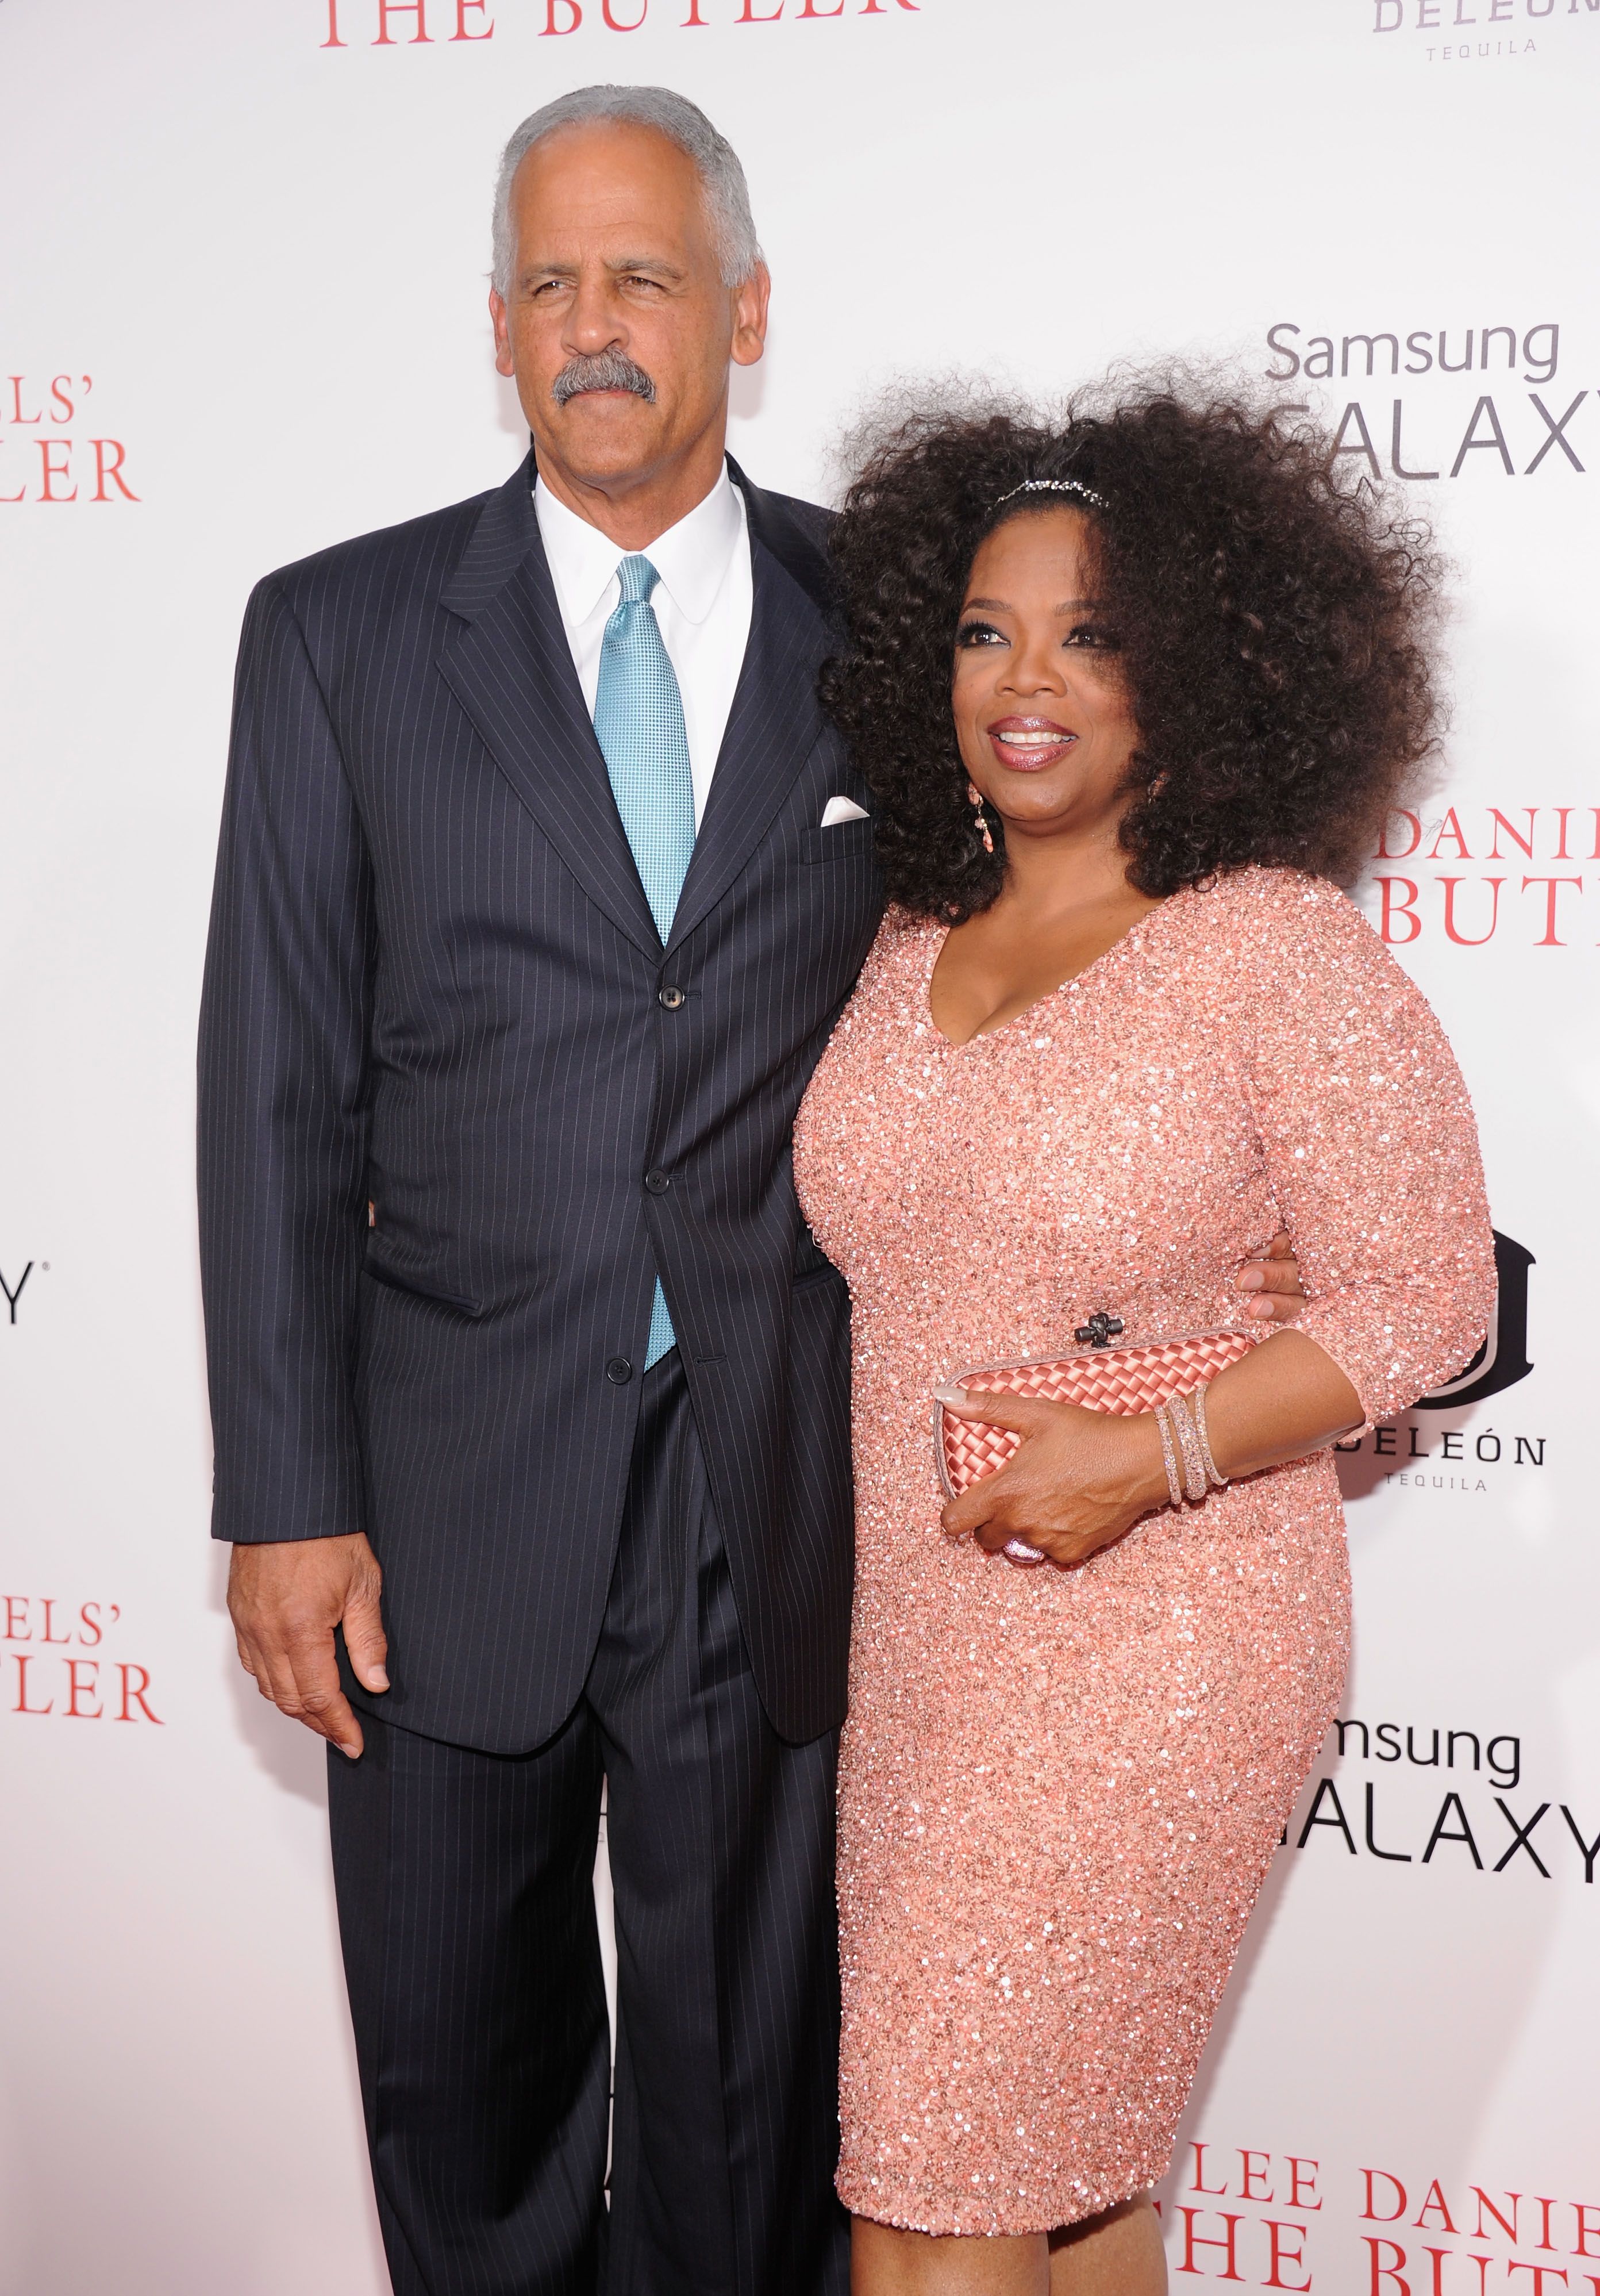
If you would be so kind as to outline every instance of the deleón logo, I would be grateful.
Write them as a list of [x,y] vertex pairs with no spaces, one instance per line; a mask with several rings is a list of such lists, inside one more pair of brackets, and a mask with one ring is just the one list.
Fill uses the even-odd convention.
[[118,438],[81,436],[86,425],[83,406],[94,388],[93,376],[60,373],[43,380],[23,373],[6,376],[0,396],[0,503],[62,504],[77,502],[138,502],[125,471],[126,447]]
[[[1501,933],[1533,947],[1559,948],[1593,940],[1598,918],[1586,916],[1586,904],[1600,889],[1600,870],[1573,869],[1572,863],[1600,865],[1600,808],[1590,806],[1452,807],[1435,818],[1403,808],[1392,812],[1357,898],[1386,943],[1400,947],[1439,936],[1465,949],[1483,947]],[[1495,873],[1472,873],[1459,868],[1462,862],[1505,865]],[[1397,861],[1408,865],[1404,874],[1384,867]]]
[[[724,26],[833,20],[846,17],[891,17],[921,12],[922,0],[498,0],[502,12],[513,8],[519,20],[533,19],[539,37],[562,37],[589,29],[624,34],[641,29],[649,20],[666,29],[710,29]],[[482,42],[494,37],[497,20],[490,14],[490,0],[326,0],[326,36],[319,45],[324,49]]]
[[1600,0],[1567,0],[1563,10],[1561,0],[1368,0],[1374,11],[1369,30],[1376,35],[1435,35],[1424,46],[1428,63],[1516,59],[1538,52],[1536,40],[1527,33],[1530,23],[1544,23],[1557,16],[1587,18],[1600,13]]

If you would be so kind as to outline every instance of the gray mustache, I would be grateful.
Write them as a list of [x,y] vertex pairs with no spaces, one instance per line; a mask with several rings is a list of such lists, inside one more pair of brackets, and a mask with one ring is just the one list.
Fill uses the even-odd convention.
[[591,390],[623,389],[635,394],[647,403],[656,402],[656,386],[646,372],[619,349],[608,349],[597,355],[575,357],[554,379],[551,389],[556,404],[563,406],[574,397]]

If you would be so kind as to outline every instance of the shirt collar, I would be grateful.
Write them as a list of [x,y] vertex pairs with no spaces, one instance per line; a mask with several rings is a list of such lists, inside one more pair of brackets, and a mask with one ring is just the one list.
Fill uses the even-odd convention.
[[[706,620],[745,529],[744,507],[724,466],[711,490],[694,509],[639,554],[649,557],[678,611],[694,625]],[[541,535],[564,619],[573,627],[586,622],[600,610],[625,551],[562,503],[537,479],[533,496]]]

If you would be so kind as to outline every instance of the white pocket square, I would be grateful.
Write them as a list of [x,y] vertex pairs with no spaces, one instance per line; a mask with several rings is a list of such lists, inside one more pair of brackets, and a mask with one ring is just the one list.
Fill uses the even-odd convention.
[[869,817],[865,809],[844,794],[831,796],[824,809],[820,825],[824,828]]

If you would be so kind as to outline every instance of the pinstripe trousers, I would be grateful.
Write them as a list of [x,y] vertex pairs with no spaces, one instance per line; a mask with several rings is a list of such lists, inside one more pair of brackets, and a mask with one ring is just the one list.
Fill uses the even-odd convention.
[[[833,1873],[836,1734],[791,1747],[773,1732],[755,1696],[685,1381],[675,1351],[646,1374],[616,1563],[584,1696],[556,1736],[529,1756],[501,1757],[432,1741],[363,1717],[367,1750],[355,1764],[331,1752],[330,1801],[340,1926],[380,2213],[396,2296],[844,2296],[848,2276],[846,2220],[831,2191],[837,2142],[837,1966]],[[603,2199],[608,2113],[608,2030],[591,1879],[604,1775],[618,1951],[618,2016],[610,2206]]]

